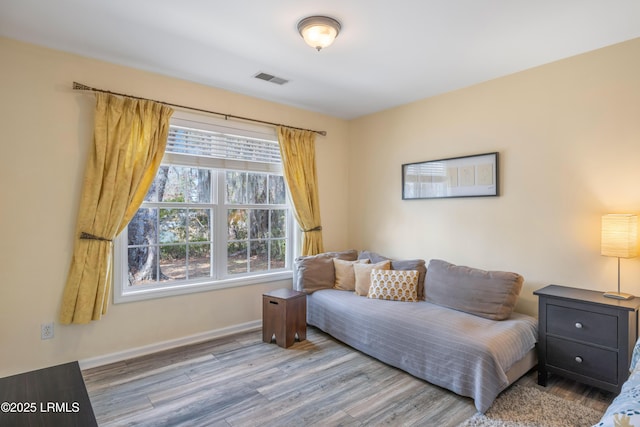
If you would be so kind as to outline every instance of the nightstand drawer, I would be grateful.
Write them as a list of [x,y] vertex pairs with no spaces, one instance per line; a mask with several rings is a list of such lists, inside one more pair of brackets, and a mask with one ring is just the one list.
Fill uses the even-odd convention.
[[547,333],[560,336],[613,348],[618,348],[618,318],[615,316],[561,306],[552,304],[546,306],[547,314]]
[[547,364],[572,372],[609,383],[616,384],[618,379],[618,367],[617,352],[552,337],[547,337],[546,360]]

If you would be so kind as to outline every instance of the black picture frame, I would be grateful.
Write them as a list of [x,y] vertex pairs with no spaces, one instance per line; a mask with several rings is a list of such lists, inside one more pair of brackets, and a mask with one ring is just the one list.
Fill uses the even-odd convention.
[[402,200],[444,198],[475,197],[492,197],[499,196],[499,152],[491,152],[481,154],[402,164]]

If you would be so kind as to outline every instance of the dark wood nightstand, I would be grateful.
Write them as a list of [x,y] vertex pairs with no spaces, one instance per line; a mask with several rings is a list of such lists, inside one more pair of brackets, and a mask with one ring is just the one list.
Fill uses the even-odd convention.
[[628,377],[632,351],[637,338],[638,310],[640,306],[640,297],[627,301],[602,297],[602,292],[555,285],[550,285],[534,292],[539,298],[538,384],[546,387],[547,375],[550,372],[602,389],[619,393],[623,383]]
[[296,333],[300,341],[306,340],[306,294],[301,292],[290,289],[279,289],[263,294],[263,342],[271,342],[274,334],[278,345],[284,348],[289,347],[294,344]]

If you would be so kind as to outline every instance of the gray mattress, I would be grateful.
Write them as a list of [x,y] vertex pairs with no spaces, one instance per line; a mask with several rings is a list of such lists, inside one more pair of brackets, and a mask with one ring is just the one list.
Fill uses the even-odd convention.
[[436,385],[446,388],[460,395],[473,398],[478,411],[484,413],[491,405],[500,392],[509,385],[506,372],[536,346],[537,334],[537,319],[523,314],[513,313],[509,319],[501,321],[490,320],[426,302],[403,302],[368,299],[348,291],[325,289],[307,295],[307,322],[331,335],[337,339],[377,359]]

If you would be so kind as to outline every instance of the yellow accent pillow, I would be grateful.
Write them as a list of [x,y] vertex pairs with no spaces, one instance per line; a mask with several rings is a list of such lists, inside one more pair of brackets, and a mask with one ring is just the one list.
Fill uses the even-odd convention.
[[386,260],[375,264],[354,264],[353,268],[355,272],[355,293],[360,296],[367,296],[371,282],[371,273],[373,269],[385,270],[389,270],[391,267],[391,260]]
[[333,262],[335,271],[335,277],[334,288],[336,289],[352,291],[355,290],[355,284],[356,280],[353,266],[356,264],[368,264],[369,260],[367,259],[351,261],[341,260],[343,259],[333,258]]
[[417,288],[419,273],[417,270],[377,270],[375,269],[371,271],[371,284],[367,296],[369,298],[412,302],[417,302]]

